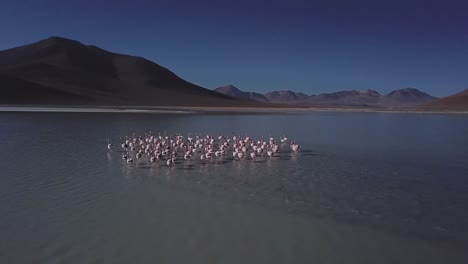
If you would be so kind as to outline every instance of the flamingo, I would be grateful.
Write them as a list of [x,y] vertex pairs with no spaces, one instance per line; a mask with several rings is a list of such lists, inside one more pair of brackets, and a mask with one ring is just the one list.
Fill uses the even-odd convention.
[[108,150],[111,150],[113,147],[113,145],[111,144],[109,139],[107,139],[108,144],[107,145]]
[[263,152],[263,148],[262,147],[258,147],[257,150],[258,154],[261,154]]
[[120,138],[121,140],[121,146],[124,151],[126,151],[126,150],[128,147],[127,143],[124,143],[122,138]]
[[250,153],[251,158],[254,159],[256,158],[256,154],[254,150],[253,152]]
[[300,149],[300,145],[299,145],[294,142],[291,144],[291,149],[295,152],[299,150]]
[[278,145],[274,145],[272,148],[273,153],[275,153],[279,152],[279,146]]

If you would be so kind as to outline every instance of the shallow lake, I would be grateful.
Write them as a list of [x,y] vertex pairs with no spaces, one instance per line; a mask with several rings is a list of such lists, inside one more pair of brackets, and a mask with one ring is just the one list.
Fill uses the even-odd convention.
[[[468,263],[468,120],[467,115],[438,115],[391,113],[351,113],[313,112],[296,114],[134,114],[114,113],[0,113],[0,263]],[[145,158],[128,165],[123,160],[119,148],[121,136],[150,132],[195,133],[248,135],[255,138],[286,135],[301,144],[301,152],[293,153],[285,144],[277,156],[271,158],[263,156],[253,160],[233,160],[230,155],[203,162],[197,157],[187,161],[179,160],[170,168],[164,162],[151,164]],[[110,151],[106,148],[108,137],[117,148]]]

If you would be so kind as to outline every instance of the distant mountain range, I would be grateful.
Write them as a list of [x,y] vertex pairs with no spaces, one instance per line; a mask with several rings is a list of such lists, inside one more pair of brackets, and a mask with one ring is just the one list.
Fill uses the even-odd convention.
[[396,90],[382,96],[379,92],[370,89],[362,91],[355,90],[347,91],[342,91],[330,93],[323,93],[316,95],[308,95],[303,93],[299,93],[291,91],[274,91],[263,94],[251,92],[245,92],[232,85],[229,85],[213,89],[218,92],[227,95],[240,98],[246,98],[262,102],[298,105],[299,106],[322,106],[345,107],[380,107],[393,108],[412,107],[437,100],[437,98],[414,88],[407,88]]
[[85,45],[77,41],[59,37],[52,37],[31,44],[6,50],[0,51],[0,104],[26,104],[79,105],[83,104],[94,105],[116,105],[181,106],[253,106],[259,104],[247,99],[233,98],[196,85],[179,78],[176,74],[161,66],[144,58],[119,54],[107,51],[91,45]]
[[229,85],[221,87],[215,89],[216,92],[234,97],[240,98],[251,99],[256,101],[265,102],[270,101],[263,94],[252,92],[245,92],[240,90],[234,86],[232,85]]

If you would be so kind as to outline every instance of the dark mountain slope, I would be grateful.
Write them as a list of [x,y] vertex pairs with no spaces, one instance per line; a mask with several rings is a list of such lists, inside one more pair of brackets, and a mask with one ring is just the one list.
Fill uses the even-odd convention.
[[[185,81],[164,67],[143,58],[109,52],[94,46],[88,46],[76,41],[58,37],[52,37],[35,43],[11,49],[0,51],[0,72],[30,82],[40,84],[37,88],[48,87],[43,93],[50,93],[50,89],[76,96],[79,103],[84,96],[97,104],[155,105],[212,106],[251,106],[259,104],[250,100],[234,98],[220,94]],[[8,89],[16,89],[11,84],[7,87],[0,83],[3,93],[9,93]],[[22,103],[21,99],[10,103]],[[52,100],[59,102],[59,98]]]
[[446,97],[437,100],[426,104],[421,105],[420,108],[426,109],[437,110],[447,110],[464,111],[468,111],[468,89],[465,90],[459,93]]
[[0,104],[9,104],[12,102],[20,101],[29,104],[34,104],[38,102],[45,104],[52,104],[68,102],[80,102],[84,104],[90,104],[94,102],[94,99],[83,96],[78,96],[75,94],[64,91],[62,91],[35,83],[23,80],[15,77],[0,73],[0,83],[2,87],[16,87],[13,89],[2,89],[2,93],[0,97]]

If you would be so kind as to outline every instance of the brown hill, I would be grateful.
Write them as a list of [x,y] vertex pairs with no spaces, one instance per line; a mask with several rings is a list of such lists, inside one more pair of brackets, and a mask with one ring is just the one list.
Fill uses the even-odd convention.
[[445,110],[464,111],[468,111],[468,89],[465,90],[459,93],[446,97],[440,99],[420,106],[420,108],[434,110]]
[[248,99],[235,98],[215,92],[185,81],[169,70],[144,58],[108,52],[95,46],[88,46],[73,40],[57,37],[52,37],[28,45],[0,51],[0,87],[2,95],[0,103],[5,104],[56,104],[125,105],[196,106],[259,106],[263,105]]

